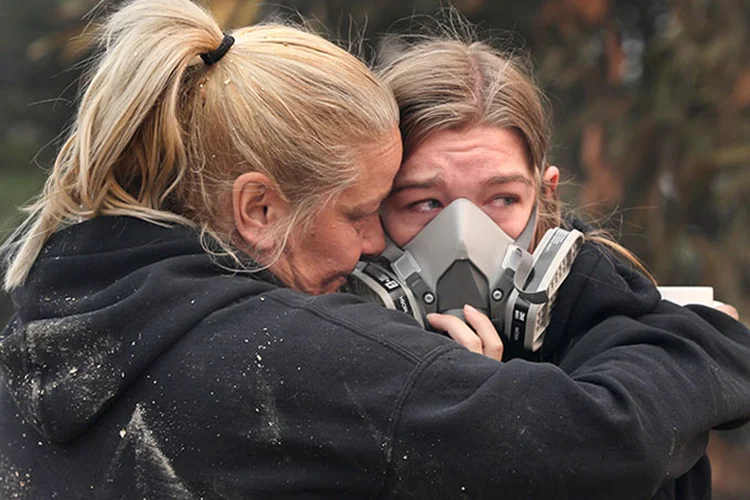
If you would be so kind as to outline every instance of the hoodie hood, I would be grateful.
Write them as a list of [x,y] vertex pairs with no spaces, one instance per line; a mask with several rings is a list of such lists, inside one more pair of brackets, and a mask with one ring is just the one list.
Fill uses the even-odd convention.
[[[621,315],[635,318],[652,312],[661,300],[661,296],[654,284],[640,272],[611,253],[609,249],[592,242],[586,242],[575,260],[570,273],[559,289],[549,325],[546,332],[542,355],[542,359],[555,361],[569,346],[589,330],[609,317]],[[568,225],[586,234],[591,232],[592,228],[578,219],[567,221]]]
[[16,312],[0,337],[0,374],[27,421],[51,442],[71,441],[93,423],[110,402],[117,398],[172,345],[214,311],[247,296],[257,294],[274,287],[270,273],[253,273],[254,279],[226,279],[226,285],[217,290],[214,280],[199,280],[203,276],[216,276],[219,268],[203,249],[196,233],[185,226],[163,227],[130,217],[100,217],[62,230],[51,237],[35,263],[25,283],[11,292]]

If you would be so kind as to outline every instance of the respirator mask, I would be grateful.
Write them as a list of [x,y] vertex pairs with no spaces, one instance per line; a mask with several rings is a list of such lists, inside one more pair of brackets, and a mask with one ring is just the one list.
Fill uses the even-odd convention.
[[387,248],[377,262],[360,262],[349,278],[344,290],[413,316],[424,327],[428,327],[426,315],[433,312],[451,314],[463,318],[463,306],[468,303],[489,316],[505,343],[533,352],[542,347],[544,331],[548,325],[557,289],[567,276],[583,241],[583,233],[556,228],[547,231],[532,255],[528,251],[533,235],[536,216],[536,206],[524,229],[516,240],[506,234],[489,216],[467,199],[457,199],[445,208],[401,249],[389,241]]

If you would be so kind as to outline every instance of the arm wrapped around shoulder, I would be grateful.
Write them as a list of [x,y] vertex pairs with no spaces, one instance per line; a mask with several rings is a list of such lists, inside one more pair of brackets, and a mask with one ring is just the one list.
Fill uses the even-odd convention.
[[[736,427],[750,421],[750,344],[750,330],[720,311],[706,306],[682,307],[662,300],[652,313],[634,319],[621,316],[608,319],[580,338],[563,359],[560,367],[576,380],[597,383],[610,374],[626,368],[634,383],[642,383],[642,395],[648,396],[648,391],[654,391],[654,407],[638,407],[653,425],[670,422],[676,439],[674,449],[670,450],[667,473],[671,476],[682,473],[691,460],[681,461],[703,450],[703,444],[709,430]],[[607,366],[606,370],[591,373],[588,369],[597,365]],[[676,446],[680,442],[700,448],[695,450]],[[643,364],[646,359],[656,361]]]
[[423,366],[405,398],[396,425],[388,485],[391,491],[417,496],[441,490],[473,498],[494,496],[502,492],[503,498],[650,498],[664,483],[687,472],[703,456],[710,428],[747,420],[750,414],[750,334],[738,326],[717,329],[707,311],[694,311],[663,303],[650,314],[638,319],[616,315],[599,322],[570,349],[559,368],[547,363],[532,363],[521,360],[499,363],[461,349],[447,350]]

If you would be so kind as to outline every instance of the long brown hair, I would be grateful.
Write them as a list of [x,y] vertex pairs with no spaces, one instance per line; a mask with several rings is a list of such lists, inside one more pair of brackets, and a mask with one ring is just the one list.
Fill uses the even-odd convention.
[[[546,231],[563,224],[562,205],[556,191],[544,184],[544,173],[549,166],[548,157],[550,142],[549,107],[545,96],[536,83],[528,59],[496,48],[491,43],[478,40],[471,25],[452,10],[450,23],[437,28],[438,34],[412,36],[392,35],[385,39],[376,73],[393,91],[399,106],[401,131],[404,144],[404,161],[426,138],[439,131],[448,129],[463,130],[482,124],[517,130],[524,140],[538,196],[538,213],[534,241],[539,241]],[[645,267],[632,253],[620,245],[601,230],[586,235],[588,239],[599,243],[619,254],[653,280]]]

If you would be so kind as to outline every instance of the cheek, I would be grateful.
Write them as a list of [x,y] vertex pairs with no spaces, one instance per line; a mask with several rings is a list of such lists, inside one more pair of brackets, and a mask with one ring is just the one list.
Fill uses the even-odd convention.
[[385,232],[396,245],[402,246],[409,242],[418,232],[420,228],[415,228],[414,225],[409,223],[404,216],[399,216],[396,212],[386,209],[385,208],[381,214],[381,221]]
[[501,212],[498,214],[490,215],[495,222],[506,234],[515,239],[519,236],[525,227],[531,214],[532,206],[525,207],[519,206],[514,208],[511,213]]
[[518,237],[522,231],[524,226],[523,222],[515,220],[509,221],[499,221],[495,220],[498,226],[509,236],[514,239],[518,238]]
[[347,226],[337,228],[335,235],[331,235],[325,246],[321,246],[318,255],[319,262],[329,262],[328,266],[332,273],[349,273],[354,267],[361,257],[362,241],[362,237],[359,231],[355,228],[347,224]]

